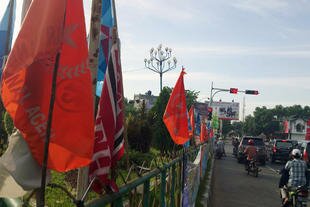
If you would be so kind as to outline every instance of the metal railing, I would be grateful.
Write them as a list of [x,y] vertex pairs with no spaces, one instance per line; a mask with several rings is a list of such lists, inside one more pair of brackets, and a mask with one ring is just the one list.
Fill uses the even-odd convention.
[[[200,180],[205,173],[206,167],[202,167],[202,165],[207,165],[211,147],[210,143],[205,143],[201,145],[180,152],[177,157],[168,162],[163,162],[154,169],[144,174],[139,178],[128,183],[120,188],[119,192],[105,195],[101,198],[90,202],[85,206],[90,207],[102,207],[111,204],[115,207],[129,206],[133,206],[137,207],[141,206],[145,207],[154,206],[168,206],[172,207],[177,206],[181,206],[182,194],[185,185],[188,187],[196,188],[196,190],[191,189],[187,196],[191,197],[191,202],[195,201],[196,193],[191,193],[194,191],[198,192],[199,184],[192,177],[198,178]],[[187,165],[186,169],[187,173],[192,172],[192,175],[188,174],[188,178],[184,178],[183,169],[184,160],[187,160]],[[193,164],[198,154],[199,154],[200,163],[195,165]],[[187,182],[196,182],[191,184]],[[199,149],[201,153],[199,153]]]

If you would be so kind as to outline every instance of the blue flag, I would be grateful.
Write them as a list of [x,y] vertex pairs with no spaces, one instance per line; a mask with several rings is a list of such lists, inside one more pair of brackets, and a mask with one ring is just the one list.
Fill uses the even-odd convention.
[[114,24],[114,19],[112,13],[112,4],[111,0],[103,0],[102,3],[102,10],[101,23],[100,40],[99,51],[98,68],[97,83],[96,94],[97,96],[101,96],[101,94],[103,83],[104,78],[110,53],[112,44],[112,32]]
[[15,0],[10,0],[10,1],[2,18],[0,24],[0,76],[1,78],[2,70],[2,66],[3,68],[5,58],[8,54],[11,48],[11,47],[13,32],[15,17]]

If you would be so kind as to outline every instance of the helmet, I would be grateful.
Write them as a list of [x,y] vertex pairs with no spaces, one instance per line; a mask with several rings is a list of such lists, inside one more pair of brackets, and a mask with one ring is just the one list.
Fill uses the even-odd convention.
[[250,145],[254,145],[254,141],[255,140],[251,139],[249,140],[248,141],[249,146]]
[[292,152],[292,156],[295,158],[300,158],[301,157],[301,153],[299,149],[293,149]]

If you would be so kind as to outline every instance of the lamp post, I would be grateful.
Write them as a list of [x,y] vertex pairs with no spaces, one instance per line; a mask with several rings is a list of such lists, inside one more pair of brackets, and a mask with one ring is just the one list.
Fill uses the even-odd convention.
[[171,70],[176,68],[177,60],[174,56],[172,59],[172,63],[170,59],[172,56],[172,49],[167,47],[164,49],[162,48],[162,44],[160,44],[157,49],[151,48],[150,51],[150,58],[148,59],[146,58],[144,59],[145,65],[146,68],[153,71],[154,72],[159,74],[160,76],[160,93],[162,90],[162,78],[163,74]]

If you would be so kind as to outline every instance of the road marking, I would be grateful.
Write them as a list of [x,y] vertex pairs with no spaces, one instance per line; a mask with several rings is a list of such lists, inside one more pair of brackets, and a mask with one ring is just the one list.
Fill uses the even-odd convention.
[[278,174],[278,171],[267,165],[266,164],[266,168],[267,168],[277,174]]

